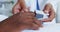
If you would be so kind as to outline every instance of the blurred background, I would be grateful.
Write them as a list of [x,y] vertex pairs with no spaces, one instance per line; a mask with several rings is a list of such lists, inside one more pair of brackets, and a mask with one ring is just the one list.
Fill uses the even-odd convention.
[[[12,14],[12,7],[16,4],[17,0],[0,0],[0,14],[8,16],[11,16]],[[56,22],[59,23],[60,23],[60,5],[60,1],[59,0],[56,1],[59,1],[57,4],[58,5],[57,8],[58,6],[56,13]],[[43,0],[46,2],[48,0]]]

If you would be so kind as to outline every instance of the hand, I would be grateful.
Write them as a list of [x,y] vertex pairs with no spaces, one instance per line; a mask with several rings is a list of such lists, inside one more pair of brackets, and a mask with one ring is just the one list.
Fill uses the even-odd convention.
[[43,27],[42,22],[43,21],[37,20],[35,17],[32,25],[29,29],[32,30],[38,30],[38,29]]
[[38,30],[40,28],[39,25],[38,25],[34,23],[33,23],[31,27],[30,26],[30,30]]
[[42,25],[42,21],[38,20],[35,20],[35,24],[36,24],[40,27],[44,27]]
[[12,9],[12,13],[15,14],[19,13],[21,8],[20,4],[18,2],[17,5],[16,3]]
[[[23,21],[21,23],[30,24],[28,26],[31,27],[28,29],[37,30],[39,27],[42,27],[42,22],[40,21],[35,18],[35,13],[32,12],[25,12],[25,11],[24,12],[23,11],[19,13],[22,13],[20,17],[20,21]],[[22,12],[23,12],[23,13]]]
[[49,14],[50,10],[51,12],[52,6],[49,2],[48,4],[46,4],[43,10],[46,14],[48,12]]
[[24,12],[30,11],[30,8],[29,7],[27,8],[20,9],[22,8],[18,5],[20,4],[18,4],[14,6],[12,10],[12,13],[15,14],[19,13],[21,11],[26,11]]
[[35,17],[35,13],[31,12],[21,11],[20,14],[20,20],[18,21],[21,21],[25,23],[29,23],[28,24],[32,22],[33,22],[33,21]]
[[32,27],[30,28],[33,30],[38,30],[38,29],[43,27],[42,24],[42,22],[38,20],[34,20],[36,21],[34,22]]
[[18,0],[16,4],[14,6],[12,10],[12,13],[15,14],[20,12],[21,10],[26,8],[25,1],[23,0]]

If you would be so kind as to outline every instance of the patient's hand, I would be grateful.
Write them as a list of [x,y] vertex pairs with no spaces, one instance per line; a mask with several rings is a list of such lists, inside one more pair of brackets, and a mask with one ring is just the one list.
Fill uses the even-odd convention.
[[[36,19],[35,17],[35,13],[33,12],[27,11],[29,12],[21,11],[20,14],[21,12],[20,16],[21,15],[18,21],[19,21],[24,24],[25,24],[27,25],[23,25],[26,27],[23,29],[27,28],[25,29],[29,28],[28,29],[36,30],[41,27],[42,27],[42,22]],[[24,26],[22,26],[22,27],[23,27]]]
[[4,31],[8,32],[12,31],[10,32],[16,31],[14,32],[19,31],[21,31],[27,29],[33,29],[31,28],[36,29],[40,28],[39,27],[38,23],[36,22],[37,20],[35,18],[35,13],[31,12],[27,12],[23,11],[25,12],[22,11],[21,12],[14,15],[1,22],[0,23],[0,31],[4,32]]

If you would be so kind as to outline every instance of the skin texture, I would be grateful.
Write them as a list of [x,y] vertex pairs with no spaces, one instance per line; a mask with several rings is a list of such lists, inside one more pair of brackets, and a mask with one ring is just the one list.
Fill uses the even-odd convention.
[[[30,10],[29,7],[27,9],[25,4],[25,1],[24,0],[18,0],[18,2],[14,6],[12,10],[13,14],[16,14],[22,11],[29,12]],[[33,23],[34,25],[32,28],[34,28],[34,31],[36,27],[40,27],[41,26],[41,21],[38,20],[36,18],[34,22],[36,22],[36,24]],[[35,27],[35,26],[37,26]],[[24,17],[24,16],[23,16]],[[24,20],[23,21],[24,21]],[[35,27],[35,28],[34,27]]]
[[38,24],[37,26],[36,20],[38,23],[38,21],[35,17],[35,13],[31,12],[29,12],[21,11],[21,12],[14,15],[6,19],[1,22],[0,23],[0,32],[20,32],[26,29],[37,29],[41,26],[43,26],[42,25],[40,21],[40,26]]
[[15,14],[20,12],[21,10],[25,11],[29,8],[26,8],[25,1],[23,0],[18,0],[17,2],[12,9],[12,13]]
[[[55,13],[53,7],[50,3],[46,4],[43,10],[45,14],[46,12],[44,11],[48,11],[49,15],[48,19],[44,19],[41,21],[46,22],[51,22],[55,17]],[[14,14],[15,14],[21,11],[22,8],[24,12],[25,11],[30,11],[29,8],[26,8],[25,1],[23,0],[18,0],[18,1],[15,6],[14,6],[12,11],[13,13]]]
[[41,20],[44,22],[51,22],[55,17],[55,12],[52,5],[49,3],[45,5],[44,10],[43,8],[44,13],[48,13],[45,11],[48,11],[49,17],[46,19]]

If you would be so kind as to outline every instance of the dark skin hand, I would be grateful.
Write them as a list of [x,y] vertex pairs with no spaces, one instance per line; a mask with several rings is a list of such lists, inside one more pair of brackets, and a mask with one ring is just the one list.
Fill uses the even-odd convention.
[[[35,17],[35,13],[31,12],[29,12],[21,11],[21,12],[14,15],[6,19],[1,22],[0,23],[0,32],[21,32],[22,30],[29,29],[38,29],[40,27],[38,25],[34,25],[36,24],[35,21],[37,21]],[[41,24],[40,24],[41,26],[43,25]],[[40,23],[41,23],[41,22],[40,21]]]
[[[34,17],[36,16],[35,13],[34,11],[34,13],[29,11],[27,12],[34,14],[33,17],[31,17],[29,16],[31,14],[28,14],[28,16],[28,17],[33,18],[31,20],[33,20],[33,23],[31,27],[29,28],[33,30],[38,30],[39,28],[37,27],[42,27],[42,22],[36,19],[38,18]],[[26,20],[29,19],[30,18],[28,18],[27,19],[24,19],[28,22],[29,20]],[[23,15],[21,16],[24,18],[25,18]],[[26,10],[25,12],[27,13]],[[24,14],[25,14],[25,13],[24,12]],[[24,21],[24,20],[23,19],[23,21]]]
[[[26,9],[25,1],[23,0],[18,0],[18,1],[14,6],[12,10],[13,14],[16,14],[20,12],[21,11],[29,12],[30,11],[29,7],[27,8]],[[36,19],[36,21],[33,21],[37,24],[33,24],[39,27],[43,25],[40,24],[40,21]]]

